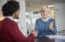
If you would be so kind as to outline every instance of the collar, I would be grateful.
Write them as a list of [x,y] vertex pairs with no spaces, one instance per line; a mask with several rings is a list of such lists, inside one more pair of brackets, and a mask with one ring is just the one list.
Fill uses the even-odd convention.
[[7,16],[4,18],[7,18],[13,21],[18,22],[18,20],[13,18],[12,16]]
[[46,22],[51,18],[49,17],[45,19],[43,18],[41,19],[45,22]]

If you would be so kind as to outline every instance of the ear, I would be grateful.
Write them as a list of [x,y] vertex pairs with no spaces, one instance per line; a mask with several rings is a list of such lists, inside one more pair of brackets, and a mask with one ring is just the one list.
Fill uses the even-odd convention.
[[14,12],[12,16],[13,16],[14,19],[15,17],[15,13]]

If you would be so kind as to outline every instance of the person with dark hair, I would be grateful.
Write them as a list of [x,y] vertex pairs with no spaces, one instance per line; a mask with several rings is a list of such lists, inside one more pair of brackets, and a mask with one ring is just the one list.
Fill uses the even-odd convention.
[[5,17],[3,21],[2,20],[0,26],[1,24],[0,28],[1,26],[0,31],[0,42],[34,42],[34,39],[33,41],[35,34],[35,32],[33,32],[27,37],[25,37],[23,33],[19,30],[19,28],[17,24],[14,20],[15,17],[16,19],[19,15],[19,11],[20,7],[19,9],[19,3],[16,1],[8,1],[8,2],[4,4],[2,8],[3,16]]
[[[16,13],[19,12],[19,3],[15,1],[8,1],[4,6],[3,4],[2,11],[4,16],[14,16],[18,17],[19,14]],[[15,13],[15,14],[14,15],[14,13]]]

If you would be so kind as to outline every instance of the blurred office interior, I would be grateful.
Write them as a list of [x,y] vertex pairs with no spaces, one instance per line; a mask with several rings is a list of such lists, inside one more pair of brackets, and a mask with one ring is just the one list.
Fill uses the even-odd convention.
[[[20,18],[19,18],[19,23],[21,25],[22,28],[20,30],[23,28],[24,28],[23,31],[25,35],[27,35],[27,33],[30,33],[32,29],[35,29],[34,27],[35,27],[35,21],[36,21],[36,19],[40,18],[40,14],[39,11],[41,7],[45,6],[45,5],[48,6],[50,10],[50,15],[49,15],[51,18],[55,18],[56,21],[57,31],[59,31],[56,33],[62,37],[65,35],[65,19],[64,18],[65,18],[65,0],[16,0],[16,1],[19,1],[20,4],[20,16],[19,16]],[[2,16],[1,8],[3,4],[5,4],[7,1],[10,1],[10,0],[0,0],[0,21],[4,19],[4,17]],[[65,40],[65,38],[61,41],[61,39],[56,39],[56,42],[62,42],[62,41],[65,42],[65,41],[63,41],[63,40]]]

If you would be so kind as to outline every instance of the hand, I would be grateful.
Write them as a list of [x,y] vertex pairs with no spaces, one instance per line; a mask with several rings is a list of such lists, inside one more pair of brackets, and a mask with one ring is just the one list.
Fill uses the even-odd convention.
[[49,29],[52,30],[53,30],[54,26],[53,28],[53,23],[52,21],[49,25]]
[[32,34],[36,37],[37,37],[37,32],[34,30],[32,30]]

